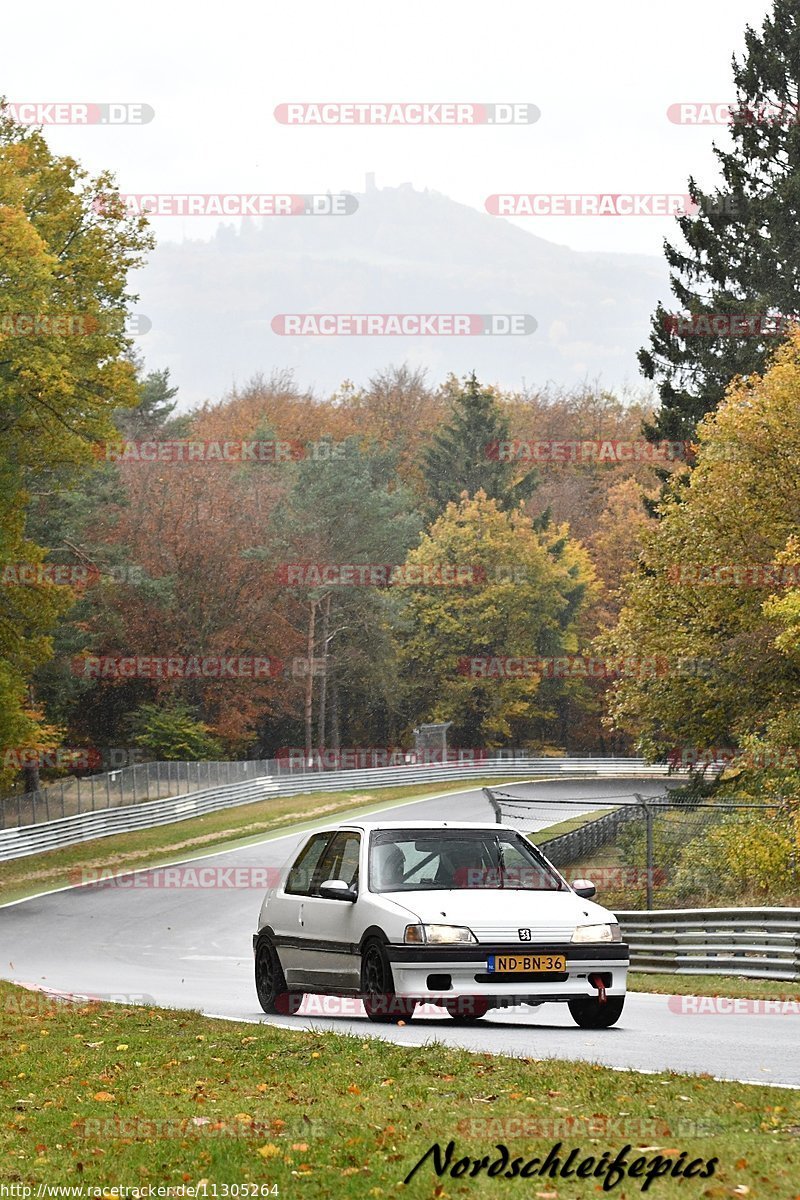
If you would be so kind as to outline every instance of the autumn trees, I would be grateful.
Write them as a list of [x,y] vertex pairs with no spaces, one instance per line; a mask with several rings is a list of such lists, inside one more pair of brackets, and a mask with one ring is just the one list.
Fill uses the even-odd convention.
[[[535,672],[518,682],[469,678],[460,665],[464,658],[588,653],[603,594],[588,552],[575,542],[557,514],[570,500],[575,474],[559,465],[534,473],[530,464],[497,459],[495,439],[529,431],[519,416],[523,402],[486,391],[473,379],[430,392],[420,377],[392,371],[358,395],[347,389],[326,402],[303,394],[286,375],[257,380],[220,402],[177,417],[174,388],[166,373],[139,374],[140,406],[115,413],[116,435],[98,450],[98,461],[65,503],[31,505],[27,522],[46,545],[67,546],[96,573],[55,627],[52,658],[36,671],[36,688],[46,711],[74,745],[139,746],[151,754],[193,745],[198,755],[271,756],[290,746],[308,754],[319,747],[408,745],[413,726],[441,715],[454,722],[451,735],[461,745],[569,744],[576,722],[583,721],[581,746],[589,745],[600,727],[599,700],[582,682]],[[400,583],[362,587],[295,581],[282,569],[293,564],[373,564],[401,571],[434,561],[474,571],[469,588]],[[276,663],[275,673],[263,678],[131,677],[86,673],[81,664],[139,656],[156,661],[208,655],[258,657]],[[461,492],[443,508],[430,489],[434,430],[452,458],[441,469],[452,474]],[[225,461],[211,451],[253,443],[290,448],[274,461]],[[556,398],[548,412],[550,434],[579,432],[573,399]],[[610,510],[598,546],[614,554],[633,499]],[[596,497],[605,497],[627,470],[620,464],[590,468]],[[543,514],[535,489],[525,504],[514,493],[517,482],[540,479],[549,490],[551,516]],[[204,447],[200,457],[165,453],[155,460],[146,447]],[[403,429],[397,396],[413,395],[414,428]],[[477,475],[464,479],[453,463],[472,461]],[[615,411],[613,432],[634,432],[638,414],[623,428]]]
[[[642,747],[654,756],[679,747],[706,749],[740,747],[753,753],[746,759],[752,772],[775,776],[795,795],[800,774],[800,655],[798,649],[800,598],[800,334],[796,334],[782,347],[764,375],[733,383],[719,408],[699,424],[696,467],[662,501],[659,520],[645,536],[640,568],[629,580],[618,624],[604,640],[613,653],[658,656],[673,667],[658,678],[624,679],[618,684],[611,709],[613,719],[638,735]],[[696,672],[676,669],[681,660],[703,664]]]
[[[441,716],[453,721],[453,737],[478,745],[565,743],[582,705],[594,729],[599,715],[579,683],[534,672],[522,680],[484,683],[465,675],[458,664],[465,657],[554,655],[586,651],[596,630],[602,587],[590,558],[561,517],[568,510],[597,536],[601,558],[629,515],[625,504],[608,507],[610,489],[631,473],[622,463],[568,471],[499,450],[543,431],[552,439],[582,437],[591,425],[631,437],[641,415],[610,398],[507,396],[469,376],[432,387],[423,373],[404,366],[386,369],[360,389],[346,384],[329,399],[303,392],[286,373],[276,372],[188,413],[178,413],[176,386],[165,371],[149,371],[134,359],[123,333],[127,274],[150,244],[143,222],[125,217],[109,176],[89,180],[72,160],[52,157],[42,137],[3,118],[0,124],[0,245],[2,249],[0,567],[7,568],[0,591],[0,748],[48,746],[139,747],[151,755],[270,756],[287,746],[408,744],[414,725]],[[400,578],[368,587],[291,582],[281,569],[291,563],[376,565]],[[82,576],[77,587],[15,576],[18,563],[64,564]],[[473,571],[469,589],[413,582],[413,569],[425,566]],[[232,661],[270,665],[231,675],[179,670],[176,663]],[[241,448],[254,445],[276,453],[250,455]],[[610,529],[596,524],[605,506]]]
[[[590,595],[594,576],[587,553],[567,538],[565,529],[540,532],[518,506],[507,509],[480,488],[472,497],[465,491],[458,503],[451,501],[406,560],[413,566],[468,568],[460,585],[411,589],[401,610],[398,636],[403,674],[421,721],[452,721],[455,744],[474,747],[524,744],[539,739],[553,717],[554,694],[542,685],[547,672],[536,660],[578,651],[578,614]],[[530,660],[531,668],[521,673],[508,671],[509,660]]]
[[[42,561],[51,547],[32,538],[24,516],[28,506],[64,493],[82,465],[91,460],[91,445],[112,433],[111,414],[116,407],[136,402],[136,387],[124,331],[128,272],[139,263],[149,243],[142,219],[127,219],[108,174],[90,179],[72,158],[54,156],[40,132],[16,125],[0,102],[0,286],[2,290],[0,340],[0,566]],[[52,738],[31,685],[33,671],[48,659],[55,620],[69,606],[69,590],[48,584],[17,585],[7,576],[0,591],[0,740],[4,746],[37,745]]]

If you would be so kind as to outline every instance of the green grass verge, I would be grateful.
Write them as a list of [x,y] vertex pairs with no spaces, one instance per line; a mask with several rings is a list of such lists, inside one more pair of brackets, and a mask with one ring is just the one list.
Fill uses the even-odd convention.
[[[664,1200],[748,1196],[762,1200],[786,1200],[797,1195],[800,1178],[800,1099],[790,1090],[716,1082],[706,1076],[620,1072],[587,1063],[505,1058],[448,1049],[437,1043],[410,1049],[374,1038],[289,1031],[274,1026],[212,1021],[192,1013],[103,1005],[69,1006],[0,982],[0,1110],[1,1184],[56,1184],[97,1188],[97,1197],[115,1187],[197,1187],[209,1197],[224,1195],[224,1185],[278,1186],[280,1196],[351,1198],[511,1195],[574,1200],[606,1194],[597,1179],[493,1179],[434,1175],[430,1157],[406,1186],[398,1186],[434,1143],[456,1142],[453,1162],[462,1157],[497,1159],[497,1143],[506,1144],[512,1158],[542,1158],[560,1141],[562,1162],[573,1148],[597,1161],[629,1145],[628,1157],[686,1165],[692,1160],[719,1159],[712,1179],[660,1177],[645,1194]],[[640,1196],[643,1178],[625,1180],[609,1194],[619,1198]]]
[[592,821],[599,818],[614,810],[610,809],[600,809],[570,818],[540,830],[525,835],[536,844],[543,845],[554,838],[573,831]]
[[81,870],[104,869],[119,871],[159,865],[180,857],[191,857],[261,840],[266,833],[303,828],[340,813],[385,808],[404,800],[516,781],[484,778],[381,788],[364,791],[315,792],[285,797],[271,797],[261,801],[150,829],[98,839],[0,864],[0,904],[45,891],[79,882]]
[[674,995],[721,996],[739,998],[786,1000],[800,1000],[800,983],[745,978],[735,975],[679,975],[648,973],[631,971],[628,975],[628,990]]

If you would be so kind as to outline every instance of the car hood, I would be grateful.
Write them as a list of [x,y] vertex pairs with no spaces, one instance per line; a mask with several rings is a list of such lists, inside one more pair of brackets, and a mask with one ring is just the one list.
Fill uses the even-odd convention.
[[510,889],[460,889],[392,892],[384,895],[416,916],[418,921],[425,924],[449,924],[470,927],[480,940],[486,940],[487,935],[518,940],[518,928],[529,928],[534,939],[538,935],[549,937],[571,937],[576,925],[608,922],[616,919],[613,914],[598,904],[581,898],[571,891],[537,891]]

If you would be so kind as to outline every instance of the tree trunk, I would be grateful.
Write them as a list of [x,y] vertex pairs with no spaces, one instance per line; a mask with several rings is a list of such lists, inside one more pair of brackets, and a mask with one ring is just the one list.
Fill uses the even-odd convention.
[[305,750],[307,767],[311,763],[313,744],[313,678],[312,665],[315,649],[315,633],[317,600],[310,601],[307,643],[307,671],[305,691]]
[[24,788],[26,793],[33,792],[37,792],[41,790],[41,786],[39,770],[39,765],[35,762],[25,762],[22,767],[24,783]]
[[331,680],[331,744],[334,751],[338,752],[340,747],[339,706],[339,692],[338,683],[335,677]]
[[328,655],[327,651],[330,622],[331,596],[329,592],[323,611],[322,638],[322,652],[323,672],[321,677],[318,726],[318,745],[324,748],[326,744],[327,691]]

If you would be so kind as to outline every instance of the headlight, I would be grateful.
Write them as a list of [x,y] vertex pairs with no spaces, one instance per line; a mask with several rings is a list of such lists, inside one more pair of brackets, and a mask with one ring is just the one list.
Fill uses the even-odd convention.
[[620,926],[617,922],[603,924],[584,925],[576,927],[572,937],[572,943],[621,942]]
[[477,939],[469,928],[435,924],[431,925],[408,925],[405,930],[404,939],[405,943],[430,944],[476,943]]

